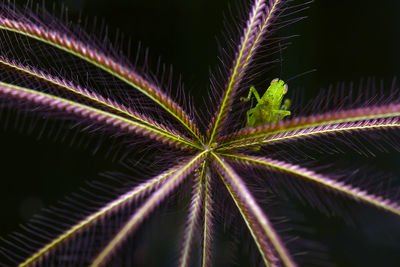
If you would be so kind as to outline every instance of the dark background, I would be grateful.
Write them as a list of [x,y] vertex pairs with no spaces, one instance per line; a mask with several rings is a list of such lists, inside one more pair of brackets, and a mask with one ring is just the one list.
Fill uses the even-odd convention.
[[[398,76],[400,69],[400,18],[398,14],[400,10],[400,1],[324,1],[320,0],[311,5],[309,10],[303,12],[308,18],[285,29],[283,33],[301,35],[292,40],[293,44],[283,52],[283,77],[291,77],[302,72],[315,68],[317,71],[297,79],[290,84],[290,88],[300,88],[308,92],[314,92],[333,83],[356,81],[364,77],[376,77],[389,85],[393,77]],[[71,19],[78,19],[80,11],[86,17],[92,18],[96,16],[103,19],[110,28],[110,32],[116,28],[132,38],[134,44],[141,40],[143,47],[150,47],[150,53],[155,58],[162,56],[163,61],[173,64],[175,74],[182,74],[186,86],[194,96],[203,96],[208,80],[208,67],[216,65],[217,51],[215,36],[221,36],[223,14],[228,12],[228,4],[235,5],[235,1],[210,0],[142,1],[115,0],[111,1],[93,0],[69,0],[53,2],[65,3],[69,8]],[[96,178],[97,173],[118,167],[118,162],[112,162],[103,155],[94,154],[80,147],[70,146],[61,142],[53,142],[22,133],[11,127],[6,129],[0,128],[0,207],[1,213],[0,236],[4,236],[41,209],[54,203],[83,184],[84,180]],[[341,266],[396,266],[395,261],[400,262],[400,220],[382,212],[376,212],[366,209],[365,220],[357,220],[355,225],[348,226],[341,218],[323,218],[316,222],[322,244],[326,242],[331,254],[331,260]],[[391,154],[388,156],[376,159],[377,164],[390,160],[390,170],[398,177],[400,173],[397,169],[399,154]]]

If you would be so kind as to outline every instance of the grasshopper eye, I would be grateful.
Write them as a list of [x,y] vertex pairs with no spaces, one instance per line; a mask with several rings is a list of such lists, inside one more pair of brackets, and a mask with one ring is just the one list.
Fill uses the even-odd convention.
[[286,94],[288,90],[288,85],[286,84],[284,84],[284,87],[283,94]]
[[276,78],[272,80],[270,84],[272,85],[273,84],[278,82],[279,80],[280,79]]

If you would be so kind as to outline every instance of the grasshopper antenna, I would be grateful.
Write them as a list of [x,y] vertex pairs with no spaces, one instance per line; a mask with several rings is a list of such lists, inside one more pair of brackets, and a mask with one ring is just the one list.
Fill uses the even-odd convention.
[[317,71],[316,69],[313,69],[306,71],[302,73],[296,75],[286,80],[286,83],[297,78],[310,73]]
[[280,73],[278,78],[280,79],[278,80],[281,80],[282,74],[282,60],[283,62],[282,57],[282,51],[280,42],[277,44],[279,45],[280,59]]

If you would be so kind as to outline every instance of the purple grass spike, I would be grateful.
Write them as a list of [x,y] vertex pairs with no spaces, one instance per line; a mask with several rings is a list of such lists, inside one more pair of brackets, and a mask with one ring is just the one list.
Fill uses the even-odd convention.
[[113,100],[111,100],[100,95],[85,88],[82,88],[73,84],[72,82],[66,81],[60,78],[47,74],[42,71],[35,70],[34,68],[27,67],[22,65],[15,62],[11,62],[7,59],[0,56],[0,64],[2,64],[14,68],[35,78],[43,79],[43,80],[55,85],[61,88],[60,89],[69,91],[76,95],[81,96],[101,105],[104,108],[126,116],[132,119],[143,123],[151,127],[155,127],[159,130],[175,135],[179,135],[180,138],[185,138],[172,129],[169,129],[165,126],[160,125],[156,122],[149,118],[124,106]]
[[254,57],[261,42],[262,38],[266,38],[269,33],[270,35],[269,28],[273,22],[278,8],[282,1],[278,0],[272,0],[268,1],[264,0],[255,0],[252,10],[248,19],[246,27],[242,35],[230,72],[230,76],[227,82],[221,103],[217,110],[217,114],[215,115],[215,119],[210,125],[209,131],[210,133],[210,143],[211,145],[218,134],[226,116],[227,111],[232,103],[238,87]]
[[22,263],[22,265],[30,264],[37,260],[38,261],[47,254],[56,249],[57,245],[72,237],[81,231],[85,228],[95,224],[107,215],[113,212],[115,212],[122,207],[130,204],[136,200],[140,199],[144,195],[148,194],[148,192],[154,191],[160,187],[165,181],[170,176],[174,174],[178,170],[180,166],[176,167],[164,172],[156,177],[148,180],[148,181],[137,186],[132,190],[126,193],[110,203],[109,203],[104,207],[94,214],[91,215],[80,222],[73,227],[67,232],[64,233],[52,241],[50,245],[43,248],[30,258],[32,260]]
[[193,189],[192,195],[191,204],[189,208],[189,212],[186,229],[184,237],[185,240],[180,261],[180,266],[183,267],[189,266],[189,259],[192,245],[198,222],[201,209],[201,205],[202,201],[204,192],[203,192],[205,173],[205,162],[202,163],[201,169],[194,184]]
[[247,188],[243,181],[225,161],[214,154],[216,167],[219,171],[223,180],[236,204],[241,211],[243,217],[252,234],[254,239],[262,254],[266,265],[277,266],[281,263],[285,266],[289,267],[296,266],[296,265],[269,221]]
[[181,107],[174,102],[170,97],[165,94],[153,84],[146,80],[137,73],[128,67],[123,65],[99,51],[65,34],[49,29],[44,25],[37,25],[32,21],[20,21],[13,19],[0,17],[0,29],[18,33],[46,43],[77,56],[116,76],[118,78],[124,81],[150,98],[165,109],[172,115],[182,122],[191,132],[195,137],[200,138],[199,131],[193,122]]
[[188,162],[186,163],[169,178],[169,180],[162,185],[139,209],[135,214],[133,214],[126,224],[125,224],[104,249],[103,248],[93,261],[91,266],[105,265],[113,252],[121,246],[121,244],[126,238],[129,234],[128,233],[134,231],[138,226],[156,207],[169,193],[173,190],[200,164],[201,160],[204,156],[205,152],[202,152],[194,157]]
[[[133,121],[126,120],[122,117],[101,111],[84,105],[78,104],[53,96],[51,96],[20,87],[6,84],[0,82],[0,94],[18,100],[26,100],[34,104],[39,104],[44,107],[47,107],[54,110],[59,110],[84,118],[90,119],[94,123],[100,123],[119,129],[119,131],[125,131],[136,134],[148,136],[148,137],[158,141],[161,141],[166,144],[180,146],[179,143],[175,143],[174,137],[170,139],[168,135],[157,130]],[[188,146],[183,144],[182,149],[186,149]],[[182,142],[186,142],[182,140]]]
[[397,105],[388,105],[369,108],[363,108],[348,110],[344,110],[337,112],[332,112],[306,117],[295,118],[284,122],[280,122],[257,127],[258,128],[246,128],[227,136],[222,137],[223,143],[221,147],[250,140],[258,141],[262,142],[263,139],[267,139],[274,135],[285,135],[289,137],[292,133],[295,138],[297,133],[307,135],[307,131],[314,132],[325,127],[326,130],[336,128],[338,132],[343,132],[352,128],[359,130],[368,129],[375,126],[378,128],[381,124],[383,128],[385,124],[383,120],[387,119],[386,124],[397,124],[398,118],[400,115],[400,105],[396,104]]
[[207,267],[212,266],[211,261],[212,263],[212,256],[213,226],[213,196],[211,195],[212,191],[211,184],[211,180],[210,182],[211,177],[209,173],[206,173],[204,181],[205,185],[204,199],[203,210],[204,208],[203,227],[203,234],[202,239],[203,237],[202,247],[203,251],[202,252],[202,267]]
[[285,172],[302,179],[311,181],[319,186],[354,199],[360,201],[373,205],[384,210],[400,216],[400,206],[389,199],[384,198],[381,196],[370,194],[366,191],[359,188],[354,188],[350,185],[348,185],[341,181],[336,181],[328,177],[316,173],[311,170],[282,161],[265,158],[241,155],[227,155],[225,157],[240,161],[244,164],[263,166],[281,172]]

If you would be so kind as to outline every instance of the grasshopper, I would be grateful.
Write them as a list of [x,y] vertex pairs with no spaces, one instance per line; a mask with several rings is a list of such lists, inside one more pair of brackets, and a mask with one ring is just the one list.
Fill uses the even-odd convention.
[[290,106],[290,100],[286,99],[282,105],[283,96],[287,93],[288,87],[283,80],[277,79],[272,80],[269,86],[266,91],[260,99],[260,97],[257,91],[254,87],[251,87],[247,98],[241,97],[240,101],[250,101],[252,93],[254,95],[257,101],[257,105],[253,108],[247,111],[247,122],[246,127],[255,127],[269,123],[276,122],[291,114],[291,112],[287,110]]

